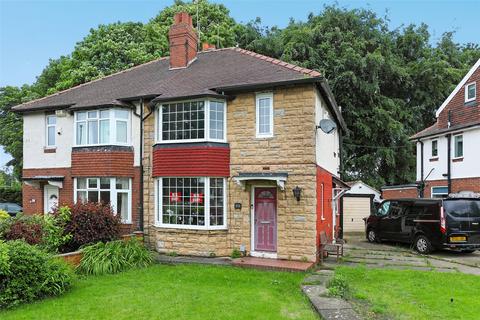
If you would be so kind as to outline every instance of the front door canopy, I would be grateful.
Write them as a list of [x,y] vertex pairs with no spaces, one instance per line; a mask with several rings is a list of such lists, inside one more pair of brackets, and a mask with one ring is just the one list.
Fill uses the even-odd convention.
[[63,188],[63,182],[65,178],[64,176],[35,176],[31,177],[23,177],[22,179],[26,184],[35,188],[40,188],[40,182],[45,182],[50,185],[60,188]]
[[237,176],[233,177],[233,180],[245,190],[247,180],[248,181],[258,180],[269,181],[275,181],[277,185],[282,191],[285,190],[285,184],[289,173],[284,172],[280,172],[268,173],[263,172],[253,173],[242,172]]

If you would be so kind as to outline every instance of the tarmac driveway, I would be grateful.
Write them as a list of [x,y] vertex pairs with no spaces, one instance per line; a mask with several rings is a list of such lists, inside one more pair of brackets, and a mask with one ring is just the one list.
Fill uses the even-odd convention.
[[[385,243],[377,244],[368,242],[363,234],[346,234],[344,237],[346,241],[343,263],[347,265],[365,265],[369,267],[400,269],[433,270],[443,272],[459,272],[471,274],[480,275],[480,251],[469,254],[444,250],[435,252],[429,255],[421,255],[411,249],[408,245],[392,243]],[[335,259],[329,258],[328,264],[334,263]]]

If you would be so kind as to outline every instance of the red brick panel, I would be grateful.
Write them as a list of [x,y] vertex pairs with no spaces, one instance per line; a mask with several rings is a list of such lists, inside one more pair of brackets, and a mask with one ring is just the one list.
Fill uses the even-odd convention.
[[447,128],[448,120],[448,111],[451,110],[452,114],[451,122],[452,126],[474,122],[480,121],[480,68],[478,68],[467,81],[466,84],[476,82],[477,91],[476,100],[465,105],[465,85],[459,91],[453,98],[439,116],[438,119],[439,128]]
[[[461,179],[452,179],[452,188],[451,192],[456,193],[462,191],[471,191],[475,192],[480,193],[480,178],[465,178]],[[448,186],[448,182],[445,178],[444,180],[435,180],[426,182],[425,192],[424,196],[427,198],[431,197],[431,188],[439,186]]]
[[415,186],[410,188],[394,189],[382,190],[382,198],[385,199],[391,199],[410,198],[417,198],[418,196],[418,190]]
[[[332,176],[328,171],[318,166],[317,165],[316,182],[316,190],[317,204],[316,208],[317,218],[317,223],[316,227],[317,231],[317,244],[320,245],[320,232],[324,231],[331,240],[332,234],[333,217],[332,200],[332,189],[333,185]],[[323,185],[323,199],[322,196],[322,183]],[[323,220],[322,217],[322,210],[323,212]]]
[[[73,181],[70,168],[47,168],[43,169],[23,169],[22,174],[24,178],[39,176],[64,176],[63,187],[59,189],[59,204],[65,204],[69,205],[73,204]],[[44,213],[44,201],[43,188],[46,182],[40,182],[40,188],[35,188],[24,183],[22,188],[23,194],[23,209],[26,214]]]
[[72,150],[72,176],[77,177],[133,177],[134,153],[133,151],[108,151],[104,152],[92,151],[80,151]]
[[153,149],[153,168],[152,173],[154,177],[165,176],[196,176],[227,177],[231,174],[229,168],[230,162],[230,148],[227,146],[223,147],[217,146],[193,146],[180,147],[177,146],[169,148],[162,147]]

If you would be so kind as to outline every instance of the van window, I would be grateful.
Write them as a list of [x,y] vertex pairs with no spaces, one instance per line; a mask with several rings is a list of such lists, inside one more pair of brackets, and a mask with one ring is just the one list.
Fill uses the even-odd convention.
[[384,216],[388,213],[390,206],[391,202],[389,201],[385,201],[387,202],[382,203],[377,212],[377,215],[380,216]]
[[409,216],[413,216],[415,217],[419,216],[424,215],[425,211],[426,211],[426,207],[424,206],[412,206],[407,209],[407,213],[405,213]]
[[465,200],[451,200],[443,202],[445,212],[449,214],[454,217],[475,217],[480,218],[480,200]]
[[392,203],[390,207],[389,215],[392,216],[399,216],[401,214],[402,210],[402,206],[397,202],[392,202]]

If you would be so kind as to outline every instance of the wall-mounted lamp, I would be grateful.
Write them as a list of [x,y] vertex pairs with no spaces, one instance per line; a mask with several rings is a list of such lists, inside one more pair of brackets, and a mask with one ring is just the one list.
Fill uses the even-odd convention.
[[294,196],[297,201],[300,201],[301,195],[301,193],[302,189],[300,187],[296,186],[292,191]]

